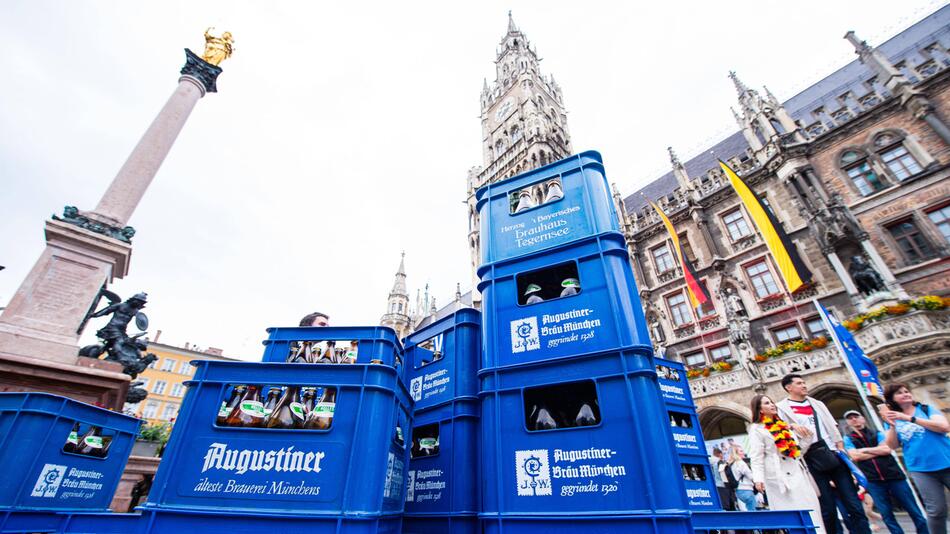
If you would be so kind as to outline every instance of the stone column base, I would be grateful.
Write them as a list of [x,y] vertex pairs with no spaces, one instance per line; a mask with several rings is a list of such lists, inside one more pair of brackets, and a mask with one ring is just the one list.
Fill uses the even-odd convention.
[[115,362],[79,357],[75,357],[74,363],[68,363],[12,354],[0,353],[0,392],[28,392],[35,391],[55,394],[118,411],[122,411],[130,381],[129,376],[122,373],[122,366]]
[[[131,512],[133,510],[129,510],[132,499],[132,492],[135,486],[147,477],[153,478],[158,468],[161,458],[154,457],[130,456],[128,462],[119,482],[116,492],[110,505],[110,509],[114,512],[119,513]],[[146,500],[147,495],[142,495],[139,501],[139,505],[143,504]]]

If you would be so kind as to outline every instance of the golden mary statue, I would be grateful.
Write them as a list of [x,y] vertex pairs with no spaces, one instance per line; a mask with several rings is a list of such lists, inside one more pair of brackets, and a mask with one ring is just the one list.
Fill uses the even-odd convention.
[[209,27],[204,34],[206,41],[205,50],[202,56],[203,60],[213,65],[218,66],[224,60],[230,57],[233,52],[233,41],[231,33],[227,31],[223,32],[219,38],[210,33],[213,28]]

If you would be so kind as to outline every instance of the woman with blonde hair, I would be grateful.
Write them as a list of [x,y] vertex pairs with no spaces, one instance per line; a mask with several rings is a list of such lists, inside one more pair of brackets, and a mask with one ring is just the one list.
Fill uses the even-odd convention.
[[787,423],[779,418],[776,404],[766,395],[757,395],[751,400],[752,423],[749,427],[749,456],[755,489],[767,494],[769,507],[774,510],[808,510],[817,533],[823,533],[824,529],[816,487],[802,459],[802,452],[797,438]]

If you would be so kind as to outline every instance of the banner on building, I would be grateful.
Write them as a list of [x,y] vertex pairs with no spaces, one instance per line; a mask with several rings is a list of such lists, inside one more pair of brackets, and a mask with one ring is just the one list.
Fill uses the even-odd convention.
[[709,302],[711,297],[704,285],[700,283],[698,276],[692,264],[683,253],[678,236],[671,222],[662,210],[654,203],[650,201],[651,206],[655,209],[663,222],[667,230],[674,247],[674,252],[679,261],[683,273],[691,304],[694,309]]

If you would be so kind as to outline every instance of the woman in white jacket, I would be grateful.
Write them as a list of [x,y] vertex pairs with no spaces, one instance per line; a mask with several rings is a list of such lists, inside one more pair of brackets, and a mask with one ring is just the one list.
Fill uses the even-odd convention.
[[751,463],[752,476],[756,489],[766,493],[770,510],[808,510],[818,533],[824,532],[817,491],[802,458],[802,453],[795,435],[784,421],[778,418],[776,406],[768,396],[757,395],[751,400],[752,422],[749,428],[749,456]]

